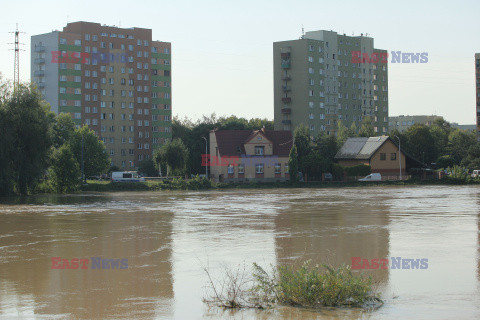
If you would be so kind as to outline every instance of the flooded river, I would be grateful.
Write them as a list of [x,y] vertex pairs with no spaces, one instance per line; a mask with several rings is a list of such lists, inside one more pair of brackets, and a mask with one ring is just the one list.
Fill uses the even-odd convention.
[[[135,192],[57,196],[39,196],[23,199],[0,199],[0,318],[81,319],[198,319],[202,318],[263,319],[480,319],[480,187],[433,187],[394,187],[378,188],[234,190],[193,192]],[[352,257],[371,259],[428,259],[428,267],[424,269],[382,269],[364,270],[376,280],[385,305],[377,310],[347,309],[325,309],[315,311],[284,307],[261,311],[257,310],[226,311],[209,307],[202,302],[206,290],[207,278],[202,268],[207,266],[214,276],[219,276],[223,269],[256,262],[263,266],[286,264],[300,265],[305,260],[336,265],[352,263]],[[88,269],[52,269],[52,257],[89,259]],[[93,268],[93,259],[127,259],[128,267],[115,269]]]

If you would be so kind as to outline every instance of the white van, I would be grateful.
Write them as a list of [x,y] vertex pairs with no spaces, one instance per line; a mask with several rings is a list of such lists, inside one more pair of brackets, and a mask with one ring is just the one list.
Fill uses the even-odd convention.
[[379,173],[373,173],[365,177],[358,180],[359,181],[382,181],[381,174]]
[[111,179],[112,182],[144,182],[145,178],[139,176],[137,172],[133,171],[123,171],[121,172],[112,172]]
[[473,170],[473,173],[471,175],[472,178],[475,178],[480,176],[480,170]]

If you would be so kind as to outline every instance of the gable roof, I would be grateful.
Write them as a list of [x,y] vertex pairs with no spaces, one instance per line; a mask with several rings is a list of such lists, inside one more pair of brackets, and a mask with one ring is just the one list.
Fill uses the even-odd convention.
[[380,136],[378,137],[356,137],[348,138],[336,155],[335,154],[335,159],[357,159],[366,160],[371,158],[375,153],[386,141],[391,139],[387,136]]
[[[259,130],[216,130],[218,131],[213,131],[215,135],[219,152],[221,156],[239,156],[246,153],[244,145],[247,142],[257,134]],[[273,145],[273,156],[288,157],[293,144],[293,137],[291,131],[283,131],[267,130],[261,129],[262,133]]]

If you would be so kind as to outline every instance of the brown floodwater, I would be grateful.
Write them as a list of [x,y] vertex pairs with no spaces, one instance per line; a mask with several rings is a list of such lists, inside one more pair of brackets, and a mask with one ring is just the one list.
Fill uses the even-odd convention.
[[[59,196],[42,196],[0,199],[0,318],[83,319],[198,319],[203,318],[224,319],[480,319],[480,188],[467,186],[430,186],[426,187],[380,187],[329,189],[288,189],[163,192],[94,193]],[[215,279],[221,279],[224,269],[246,266],[248,271],[254,261],[267,268],[272,265],[299,264],[307,260],[335,265],[351,264],[353,256],[370,259],[428,259],[428,269],[392,269],[391,260],[388,269],[373,269],[362,271],[373,277],[385,304],[377,309],[328,308],[313,310],[284,307],[262,310],[225,310],[204,304],[201,299],[208,294],[207,277],[202,268],[207,266]],[[90,259],[86,269],[52,269],[52,257]],[[127,259],[128,267],[115,269],[93,268],[93,258],[108,259]]]

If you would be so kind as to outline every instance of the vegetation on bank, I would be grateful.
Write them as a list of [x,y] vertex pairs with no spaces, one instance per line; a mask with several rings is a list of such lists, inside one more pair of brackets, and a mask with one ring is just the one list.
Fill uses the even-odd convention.
[[270,273],[254,262],[252,273],[248,274],[245,266],[233,270],[226,270],[222,280],[213,280],[208,269],[204,268],[209,280],[209,291],[204,299],[206,303],[225,308],[267,308],[277,304],[298,307],[319,308],[327,306],[331,307],[348,306],[360,307],[373,304],[378,305],[383,303],[375,291],[372,279],[361,274],[353,273],[348,266],[344,265],[337,268],[325,265],[319,266],[307,261],[299,268],[288,266],[273,267]]

